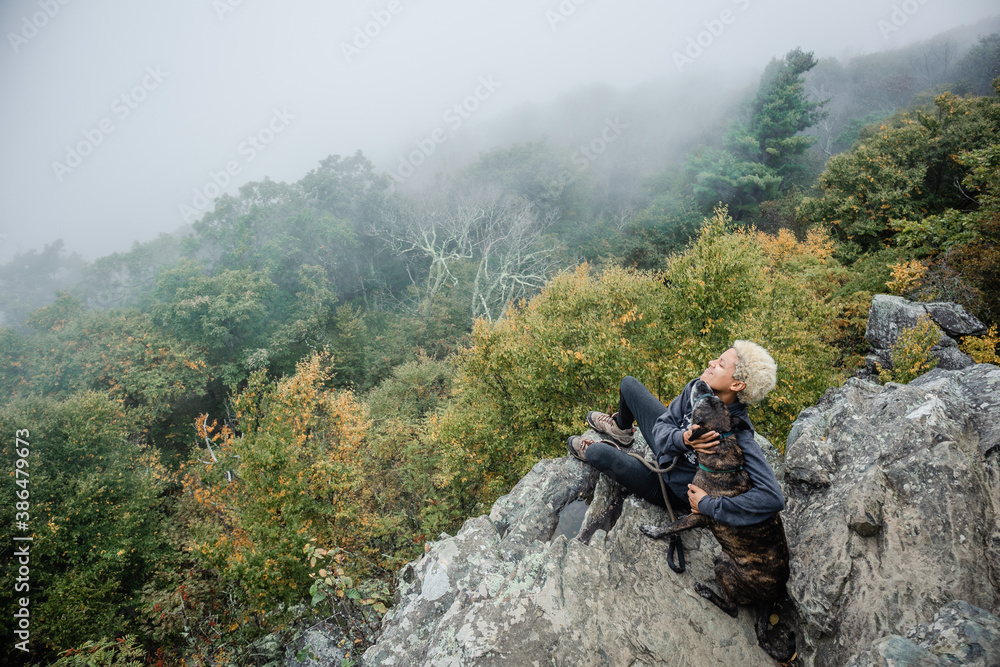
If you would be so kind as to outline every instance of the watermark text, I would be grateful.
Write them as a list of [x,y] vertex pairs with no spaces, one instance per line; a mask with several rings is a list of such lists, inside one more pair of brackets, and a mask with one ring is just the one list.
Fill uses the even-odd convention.
[[354,58],[361,55],[383,31],[392,23],[393,19],[404,10],[400,0],[390,0],[384,8],[370,12],[371,19],[362,25],[355,26],[353,38],[350,42],[341,41],[340,49],[347,62],[351,63]]
[[[674,63],[679,73],[683,71],[685,67],[692,64],[725,33],[726,29],[737,21],[738,13],[728,8],[721,11],[717,17],[702,22],[703,29],[693,36],[689,37],[686,48],[681,51],[674,51],[672,55]],[[749,8],[752,0],[731,0],[732,4],[736,5],[741,12]]]
[[546,10],[545,16],[552,31],[556,31],[560,25],[568,21],[576,12],[578,7],[582,6],[588,0],[562,0],[555,10]]
[[38,0],[37,5],[41,9],[30,16],[22,16],[20,29],[16,32],[10,31],[7,36],[13,50],[16,54],[25,45],[38,34],[40,30],[47,26],[51,20],[61,12],[62,7],[72,0]]
[[415,141],[416,148],[405,155],[400,155],[396,171],[389,174],[399,183],[410,177],[436,150],[437,146],[447,141],[450,133],[458,129],[480,108],[482,103],[489,99],[503,84],[495,80],[493,75],[479,77],[478,84],[472,93],[450,107],[442,114],[442,119],[449,129],[439,126],[424,137]]
[[[14,593],[24,594],[17,598],[13,615],[14,623],[14,634],[18,641],[14,645],[16,649],[27,652],[30,638],[30,599],[26,594],[30,592],[30,547],[33,537],[29,535],[14,535],[14,550],[12,565],[16,570]],[[28,533],[30,529],[29,459],[30,454],[29,431],[25,429],[15,431],[15,441],[14,482],[17,487],[15,505],[14,527],[17,531]]]
[[904,0],[901,4],[892,4],[892,11],[887,19],[881,19],[876,23],[883,37],[887,42],[890,35],[898,31],[909,22],[911,16],[915,15],[930,0]]
[[270,119],[256,132],[247,136],[236,148],[237,155],[243,159],[231,159],[218,171],[209,171],[209,179],[203,186],[194,188],[190,204],[179,204],[179,211],[185,222],[192,222],[198,219],[212,208],[213,201],[231,184],[232,178],[241,174],[244,165],[252,163],[272,142],[292,124],[296,117],[284,107],[280,109],[274,108]]
[[[65,155],[62,161],[54,160],[51,166],[59,182],[83,164],[84,160],[102,144],[107,136],[113,133],[118,128],[111,116],[100,119],[95,126],[82,130],[83,139],[65,147]],[[149,96],[152,91],[157,89],[169,74],[158,67],[148,66],[141,80],[128,91],[115,98],[110,106],[110,111],[119,122],[126,120]]]

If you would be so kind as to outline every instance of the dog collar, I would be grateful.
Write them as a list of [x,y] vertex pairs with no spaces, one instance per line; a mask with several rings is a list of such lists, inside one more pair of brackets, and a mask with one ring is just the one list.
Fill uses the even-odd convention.
[[693,399],[694,403],[704,398],[709,397],[713,397],[716,395],[713,393],[706,393],[698,396]]
[[737,468],[733,469],[723,470],[714,470],[705,466],[699,462],[698,465],[701,470],[712,473],[733,473],[741,471],[744,467],[742,465]]

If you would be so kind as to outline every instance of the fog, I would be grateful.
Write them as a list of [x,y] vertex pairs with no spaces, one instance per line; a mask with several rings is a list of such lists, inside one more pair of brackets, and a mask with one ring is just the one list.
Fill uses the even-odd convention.
[[[693,133],[710,130],[719,103],[755,81],[766,62],[799,45],[820,57],[843,57],[901,46],[997,13],[996,0],[853,0],[837,2],[722,0],[695,3],[642,0],[529,0],[321,2],[317,0],[182,0],[177,2],[5,0],[0,11],[5,44],[0,49],[2,176],[0,180],[0,262],[61,237],[68,248],[90,259],[172,231],[208,210],[210,197],[256,179],[296,181],[328,155],[362,152],[401,182],[422,182],[491,146],[549,136],[583,140],[607,131],[610,122],[640,128],[627,139],[653,155],[698,139]],[[654,141],[643,134],[659,123],[665,133]]]

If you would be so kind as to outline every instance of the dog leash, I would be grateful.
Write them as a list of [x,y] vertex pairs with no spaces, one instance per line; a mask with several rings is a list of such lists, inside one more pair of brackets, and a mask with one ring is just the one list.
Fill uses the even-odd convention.
[[[656,474],[671,524],[675,521],[675,517],[662,474],[668,473],[677,465],[680,455],[676,455],[670,465],[662,469],[650,462],[640,455],[634,452],[628,452],[628,454],[643,463],[645,467]],[[673,533],[668,538],[668,566],[676,573],[683,573],[686,569],[682,542],[679,533]],[[675,552],[677,557],[677,563],[674,562]]]

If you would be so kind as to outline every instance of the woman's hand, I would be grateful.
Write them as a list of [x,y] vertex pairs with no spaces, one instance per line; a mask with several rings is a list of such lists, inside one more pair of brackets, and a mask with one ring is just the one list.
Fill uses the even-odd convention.
[[684,444],[692,448],[697,452],[705,453],[709,454],[714,453],[716,445],[718,445],[720,434],[715,431],[709,431],[696,438],[692,438],[694,431],[701,427],[696,424],[692,424],[690,428],[683,433],[683,440]]
[[688,484],[688,498],[691,508],[692,513],[700,513],[698,509],[698,505],[701,499],[707,496],[707,493],[699,487],[693,484]]

